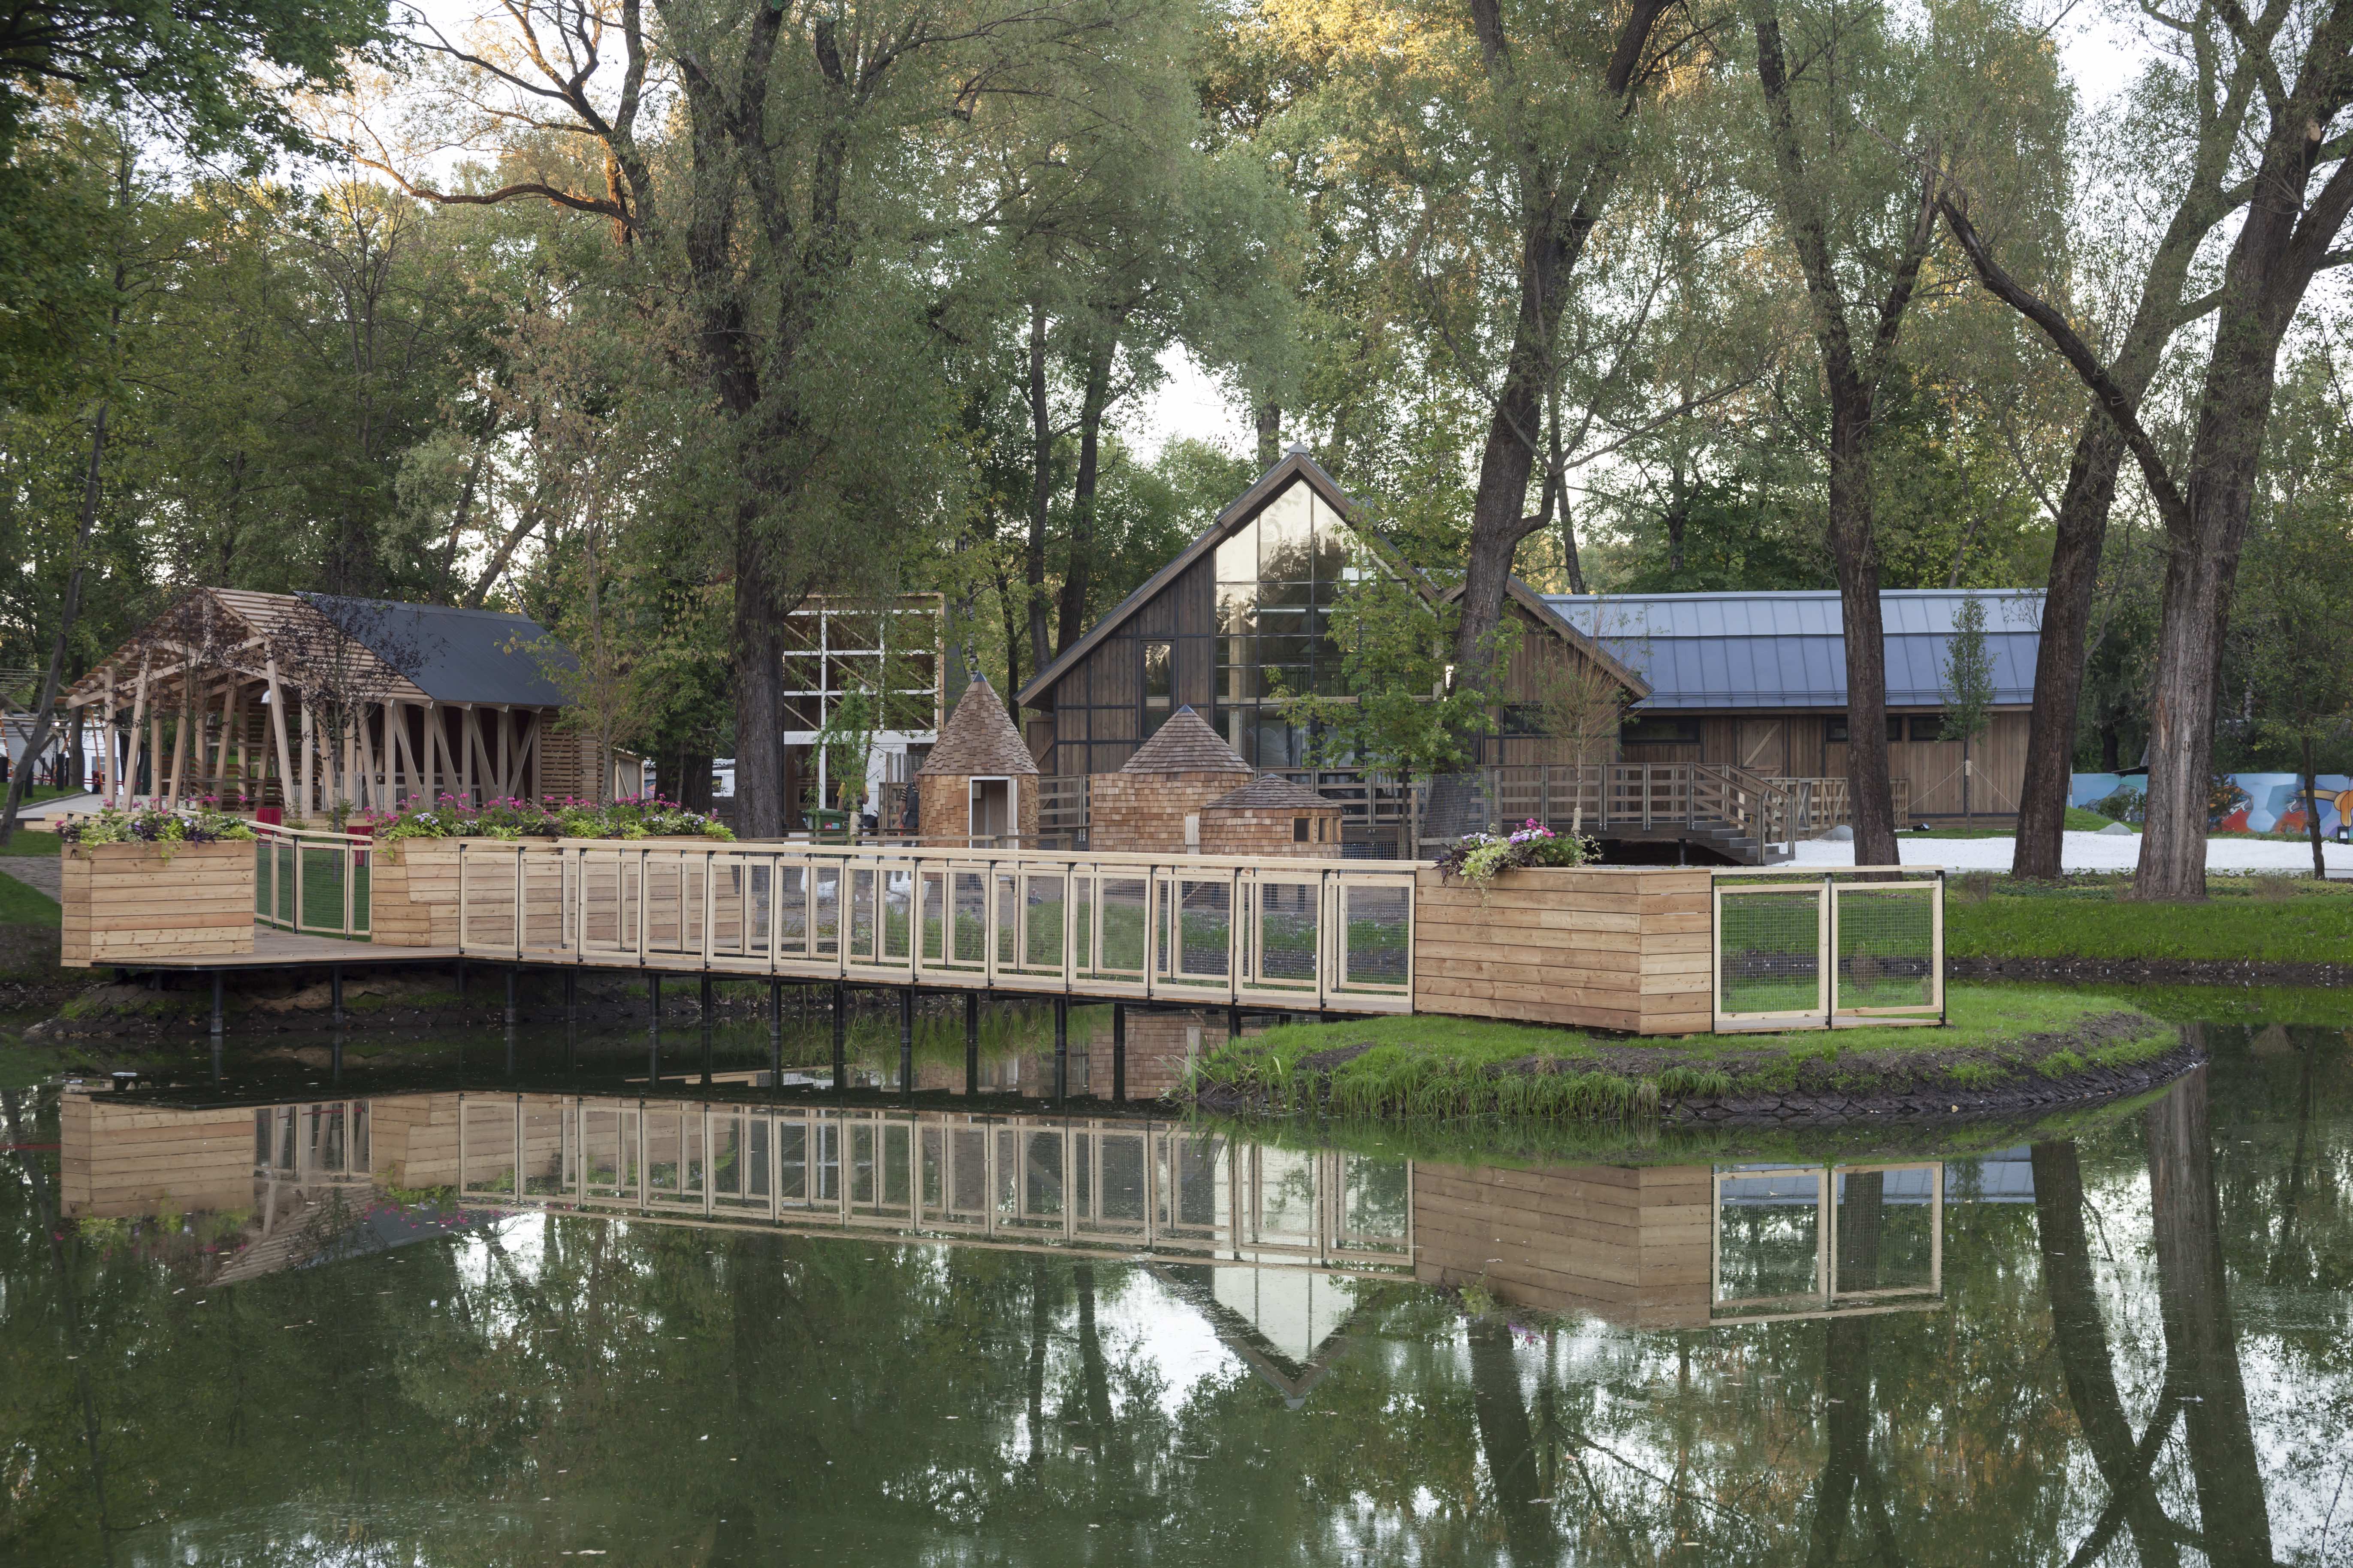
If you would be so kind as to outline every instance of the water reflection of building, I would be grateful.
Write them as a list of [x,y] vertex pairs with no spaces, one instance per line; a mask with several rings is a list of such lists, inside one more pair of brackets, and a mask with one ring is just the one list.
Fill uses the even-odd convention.
[[[1475,1167],[1255,1143],[1172,1121],[670,1097],[442,1091],[294,1104],[191,1109],[127,1096],[69,1094],[62,1121],[66,1212],[91,1215],[207,1208],[253,1211],[248,1249],[292,1233],[285,1256],[316,1256],[324,1205],[358,1226],[379,1189],[440,1190],[479,1209],[540,1207],[692,1224],[892,1234],[926,1242],[1068,1251],[1155,1264],[1251,1363],[1296,1398],[1311,1384],[1358,1295],[1313,1282],[1388,1275],[1481,1290],[1511,1308],[1585,1314],[1631,1326],[1672,1326],[1933,1304],[1941,1288],[1943,1208],[1953,1184],[1943,1163]],[[2023,1163],[2000,1156],[1969,1164],[1961,1196],[2014,1202]],[[1171,1047],[1187,1023],[1171,1015]]]

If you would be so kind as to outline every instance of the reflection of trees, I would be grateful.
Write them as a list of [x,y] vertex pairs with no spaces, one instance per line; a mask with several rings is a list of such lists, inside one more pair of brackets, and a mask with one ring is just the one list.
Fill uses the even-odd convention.
[[1546,1498],[1532,1423],[1521,1392],[1520,1376],[1508,1324],[1491,1317],[1472,1322],[1468,1334],[1473,1409],[1497,1509],[1502,1517],[1514,1565],[1552,1562],[1557,1548],[1549,1498]]
[[[1878,1558],[1891,1564],[1899,1561],[1885,1486],[1871,1458],[1873,1316],[1833,1316],[1825,1325],[1826,1451],[1809,1536],[1808,1563],[1826,1565],[1838,1560],[1842,1538],[1859,1502]],[[1845,1172],[1836,1210],[1838,1277],[1834,1286],[1841,1293],[1875,1289],[1879,1283],[1880,1244],[1884,1222],[1884,1172]]]
[[2135,1439],[2117,1389],[2096,1293],[2083,1216],[2084,1190],[2073,1143],[2040,1143],[2031,1152],[2039,1243],[2054,1338],[2068,1396],[2087,1447],[2111,1498],[2077,1558],[2087,1563],[2098,1556],[2119,1524],[2128,1527],[2142,1568],[2175,1568],[2179,1552],[2151,1484],[2151,1468],[2179,1403],[2168,1387],[2144,1438]]
[[2190,1399],[2184,1423],[2206,1553],[2212,1563],[2269,1564],[2274,1562],[2267,1507],[2247,1405],[2221,1249],[2221,1221],[2208,1118],[2207,1068],[2200,1067],[2147,1111],[2147,1132],[2152,1216],[2169,1382]]

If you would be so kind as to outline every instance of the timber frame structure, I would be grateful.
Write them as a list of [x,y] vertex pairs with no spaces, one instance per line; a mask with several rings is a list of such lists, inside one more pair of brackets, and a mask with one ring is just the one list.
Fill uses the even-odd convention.
[[572,657],[528,617],[505,613],[216,588],[194,588],[60,696],[60,704],[100,731],[104,798],[119,806],[142,798],[173,809],[210,797],[233,808],[280,807],[299,817],[341,805],[382,810],[451,795],[466,800],[597,794],[603,772],[636,794],[634,759],[618,752],[600,760],[590,738],[554,727],[566,700],[550,672],[570,668]]

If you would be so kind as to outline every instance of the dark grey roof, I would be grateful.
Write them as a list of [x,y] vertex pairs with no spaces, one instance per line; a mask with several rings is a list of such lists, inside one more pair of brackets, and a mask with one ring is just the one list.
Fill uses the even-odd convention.
[[547,666],[567,670],[578,668],[573,655],[529,616],[505,613],[305,594],[299,595],[438,701],[540,707],[564,706],[569,699],[550,677]]
[[1270,810],[1341,809],[1341,803],[1297,783],[1270,772],[1208,804],[1204,811],[1265,809]]
[[[1841,609],[1836,592],[1774,592],[1636,595],[1546,595],[1546,602],[1643,675],[1653,689],[1638,710],[1844,708],[1847,699]],[[1889,701],[1894,706],[1941,706],[1947,699],[1944,666],[1956,616],[1968,594],[1961,590],[1890,590],[1882,594]],[[1980,590],[1997,704],[2025,705],[2032,700],[2042,595],[2041,590]]]
[[983,676],[976,674],[943,728],[918,776],[992,776],[1037,773],[1039,770],[997,694]]

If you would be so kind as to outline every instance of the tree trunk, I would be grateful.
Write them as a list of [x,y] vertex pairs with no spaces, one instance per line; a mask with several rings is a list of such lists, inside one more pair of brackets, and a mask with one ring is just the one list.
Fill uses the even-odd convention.
[[2085,1445],[2134,1540],[2137,1562],[2144,1568],[2178,1568],[2180,1556],[2167,1519],[2150,1486],[2149,1466],[2142,1459],[2116,1383],[2083,1218],[2083,1190],[2075,1147],[2071,1142],[2033,1144],[2030,1152],[2042,1272],[2052,1319],[2052,1334],[2071,1404]]
[[[2041,619],[2036,675],[2012,867],[2012,877],[2055,880],[2063,875],[2063,836],[2073,773],[2074,733],[2085,669],[2089,621],[2125,441],[2114,423],[2094,408],[2079,432],[2056,522],[2054,548]],[[2112,752],[2115,734],[2106,732]]]
[[1258,405],[1254,411],[1256,437],[1256,458],[1261,473],[1275,465],[1282,458],[1281,435],[1281,407],[1271,397]]
[[1032,305],[1030,320],[1029,373],[1029,395],[1032,423],[1033,454],[1032,492],[1025,565],[1029,654],[1032,670],[1042,670],[1049,661],[1049,609],[1045,592],[1048,525],[1052,488],[1051,436],[1046,372],[1047,322],[1042,305]]
[[1889,866],[1899,863],[1886,726],[1885,648],[1878,563],[1873,532],[1868,406],[1856,406],[1852,395],[1840,396],[1833,378],[1833,425],[1830,479],[1830,541],[1841,592],[1847,691],[1847,773],[1853,822],[1855,864]]
[[1518,88],[1498,0],[1468,0],[1485,74],[1507,117],[1517,196],[1514,226],[1520,240],[1515,326],[1481,452],[1456,645],[1456,664],[1471,679],[1483,679],[1502,616],[1517,544],[1536,526],[1525,507],[1546,393],[1559,372],[1553,349],[1571,273],[1623,169],[1631,146],[1629,122],[1640,68],[1666,0],[1635,0],[1620,26],[1601,85],[1620,110],[1559,163],[1540,155],[1536,139],[1517,129]]
[[2313,857],[2314,874],[2316,880],[2326,881],[2327,874],[2323,840],[2319,825],[2319,804],[2313,744],[2310,735],[2306,734],[2302,741],[2303,785],[2307,835]]
[[1116,338],[1090,353],[1081,416],[1080,440],[1070,523],[1067,563],[1058,607],[1055,650],[1058,657],[1085,634],[1094,543],[1101,429],[1106,406]]
[[[22,765],[10,770],[5,811],[0,811],[0,846],[9,843],[16,830],[17,814],[31,781],[36,761],[47,745],[67,653],[78,618],[86,571],[86,557],[101,493],[100,480],[110,404],[101,398],[93,421],[90,449],[72,561],[60,611],[60,617],[28,730]],[[76,750],[79,729],[77,709]]]
[[2274,1561],[2260,1460],[2252,1430],[2222,1258],[2208,1112],[2207,1069],[2200,1066],[2147,1112],[2150,1199],[2168,1376],[2189,1398],[2184,1426],[2206,1556],[2215,1565],[2271,1565]]

